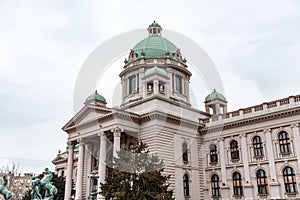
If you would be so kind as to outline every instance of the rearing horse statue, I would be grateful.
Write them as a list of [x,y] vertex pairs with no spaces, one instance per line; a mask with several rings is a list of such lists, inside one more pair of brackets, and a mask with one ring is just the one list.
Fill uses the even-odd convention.
[[8,182],[8,181],[5,175],[3,178],[3,181],[1,185],[0,183],[0,192],[4,197],[5,200],[9,200],[12,196],[12,194],[8,189],[7,191],[6,186]]
[[54,196],[57,192],[57,188],[53,185],[52,185],[51,181],[53,177],[53,176],[52,172],[47,168],[45,170],[46,174],[44,176],[41,180],[41,184],[43,188],[44,187],[46,191],[45,194],[45,198],[43,199],[52,200],[54,199]]

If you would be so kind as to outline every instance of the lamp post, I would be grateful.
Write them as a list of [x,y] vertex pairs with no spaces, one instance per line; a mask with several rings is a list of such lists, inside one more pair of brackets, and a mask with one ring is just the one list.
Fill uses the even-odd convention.
[[95,190],[95,184],[94,186],[95,179],[96,181],[99,177],[95,171],[92,171],[94,172],[90,172],[92,173],[88,175],[89,180],[90,178],[91,184],[91,191],[88,197],[89,200],[96,200],[97,198],[97,187]]

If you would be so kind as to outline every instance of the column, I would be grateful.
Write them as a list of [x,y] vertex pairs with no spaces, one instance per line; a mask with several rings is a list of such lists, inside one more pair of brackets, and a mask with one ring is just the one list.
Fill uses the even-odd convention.
[[267,129],[269,130],[264,130],[265,135],[266,139],[266,148],[268,160],[270,171],[271,182],[269,183],[270,191],[269,195],[270,194],[269,198],[272,199],[276,199],[281,197],[280,192],[281,190],[280,185],[277,180],[276,169],[275,165],[275,161],[273,145],[272,137],[271,133],[271,129]]
[[116,153],[120,151],[120,142],[121,132],[121,128],[120,130],[117,126],[117,128],[112,129],[112,131],[114,134],[114,139],[113,154],[114,158],[117,158],[118,157],[118,153]]
[[64,199],[66,200],[70,200],[71,198],[72,182],[73,168],[74,150],[74,143],[71,141],[70,141],[66,144],[68,144],[68,158],[67,165],[66,176],[65,191],[65,195]]
[[253,185],[251,185],[250,173],[249,164],[248,153],[247,140],[247,136],[246,134],[242,134],[241,136],[240,134],[241,140],[241,147],[242,155],[244,170],[244,176],[245,180],[244,189],[244,195],[246,198],[244,199],[254,199],[253,196]]
[[271,133],[271,129],[267,129],[269,130],[264,130],[266,138],[266,149],[269,163],[270,173],[271,180],[275,182],[275,181],[277,182],[276,170],[275,166],[273,145]]
[[222,199],[230,199],[230,188],[227,184],[226,167],[226,159],[224,145],[224,138],[222,138],[218,141],[219,143],[220,160],[221,172],[221,178],[222,182],[220,187],[221,189],[221,195]]
[[244,168],[244,172],[245,180],[246,183],[250,183],[251,179],[250,178],[250,171],[249,167],[248,152],[246,137],[246,134],[242,134],[244,135],[241,135],[241,144],[242,156]]
[[299,126],[299,124],[294,124],[296,125],[292,125],[292,129],[294,138],[295,154],[297,157],[298,169],[300,169],[300,144],[299,146],[300,142]]
[[77,173],[76,188],[76,192],[75,199],[77,200],[81,200],[82,198],[82,189],[83,177],[84,159],[84,154],[85,148],[84,143],[81,138],[79,141],[79,147],[78,164]]
[[101,192],[100,185],[101,187],[100,183],[104,183],[105,182],[106,170],[106,136],[104,132],[102,132],[99,134],[100,138],[100,147],[99,162],[98,173],[99,177],[98,182],[98,191],[97,199],[105,199],[99,192]]
[[221,172],[221,176],[222,184],[227,185],[226,170],[225,156],[224,149],[224,138],[222,138],[219,140],[219,144],[220,158]]
[[[92,168],[92,155],[91,151],[92,149],[92,145],[90,144],[86,144],[85,147],[85,153],[87,154],[88,158],[87,167],[86,165],[87,169],[87,176],[90,175]],[[89,179],[88,178],[86,185],[86,197],[88,197],[91,191],[91,183],[90,185],[91,180]]]

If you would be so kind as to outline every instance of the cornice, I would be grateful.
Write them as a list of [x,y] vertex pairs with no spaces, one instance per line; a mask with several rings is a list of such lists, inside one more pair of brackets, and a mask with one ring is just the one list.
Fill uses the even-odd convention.
[[264,114],[257,116],[253,117],[230,122],[222,124],[220,124],[210,127],[203,128],[199,128],[199,132],[200,134],[204,134],[208,132],[209,131],[214,131],[212,132],[223,130],[231,129],[243,126],[245,126],[258,123],[265,122],[273,120],[278,119],[285,117],[293,116],[299,114],[300,114],[300,107],[296,107],[298,108],[288,109],[276,112]]

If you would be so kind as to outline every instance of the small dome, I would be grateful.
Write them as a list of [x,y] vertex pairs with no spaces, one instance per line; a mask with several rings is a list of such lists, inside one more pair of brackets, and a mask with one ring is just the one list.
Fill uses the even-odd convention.
[[93,100],[96,100],[106,103],[106,100],[102,95],[98,94],[97,89],[94,94],[90,95],[86,100],[86,102]]
[[225,101],[226,103],[226,98],[221,94],[219,93],[214,89],[212,93],[208,95],[205,99],[206,102],[218,99],[222,101]]
[[162,75],[167,76],[167,72],[163,69],[160,68],[156,66],[153,67],[149,69],[145,72],[145,76],[148,76],[156,72]]

